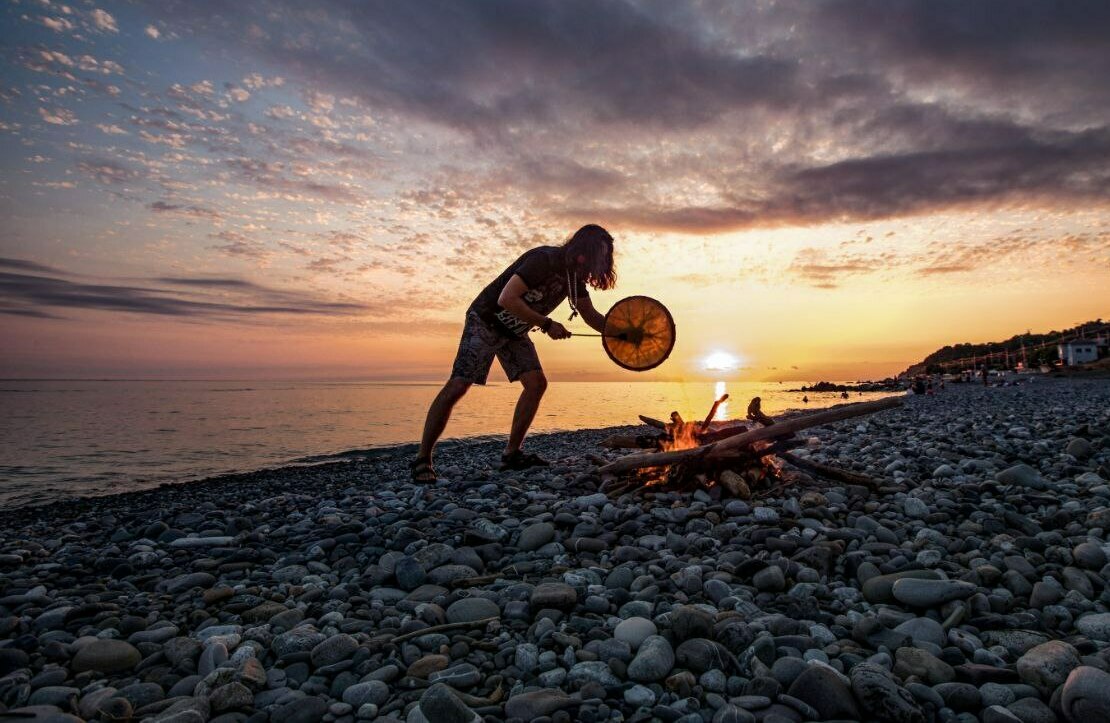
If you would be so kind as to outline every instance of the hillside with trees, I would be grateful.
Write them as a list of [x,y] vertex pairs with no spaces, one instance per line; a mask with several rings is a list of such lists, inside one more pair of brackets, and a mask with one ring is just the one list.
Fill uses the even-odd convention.
[[[1015,365],[1025,357],[1030,367],[1054,363],[1058,358],[1056,346],[1060,341],[1085,338],[1100,333],[1105,333],[1110,326],[1099,318],[1068,329],[1036,333],[1019,334],[1003,341],[983,343],[963,343],[942,347],[905,371],[905,375],[942,372],[944,363],[992,355],[1004,355],[1008,352],[1011,365]],[[994,362],[997,367],[1001,362]]]

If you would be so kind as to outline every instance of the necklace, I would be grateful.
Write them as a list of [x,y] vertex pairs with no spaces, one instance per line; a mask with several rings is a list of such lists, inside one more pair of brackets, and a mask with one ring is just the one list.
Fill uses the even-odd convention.
[[575,271],[572,284],[571,279],[571,274],[568,268],[566,271],[567,286],[568,302],[572,310],[569,320],[572,321],[579,314],[577,307],[578,303],[577,284],[577,271]]

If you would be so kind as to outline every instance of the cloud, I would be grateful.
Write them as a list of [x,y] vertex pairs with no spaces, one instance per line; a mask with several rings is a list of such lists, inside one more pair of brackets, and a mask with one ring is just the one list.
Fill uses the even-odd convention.
[[208,208],[195,205],[188,205],[172,204],[159,200],[147,205],[149,209],[158,213],[165,213],[204,219],[209,220],[219,220],[223,216],[218,212]]
[[49,109],[40,106],[38,109],[39,116],[47,123],[54,125],[73,125],[79,122],[72,111],[62,108],[57,108]]
[[41,23],[48,28],[56,32],[72,32],[77,26],[70,20],[63,17],[55,17],[45,16],[41,18]]
[[831,256],[821,249],[807,248],[799,251],[788,268],[788,272],[801,278],[817,288],[836,288],[846,276],[871,273],[879,268],[880,262],[879,258],[854,255]]
[[265,88],[276,87],[281,87],[285,85],[285,78],[281,76],[277,76],[268,78],[259,73],[252,73],[242,78],[242,84],[249,89],[253,91],[261,90]]
[[51,268],[15,259],[2,259],[0,266],[16,271],[0,271],[0,313],[47,318],[57,316],[56,312],[62,310],[106,311],[170,317],[239,321],[280,316],[348,316],[369,313],[373,308],[363,303],[328,300],[306,292],[275,289],[232,277],[161,277],[141,286],[116,282],[92,283]]
[[222,230],[214,234],[210,234],[209,238],[224,242],[208,247],[227,256],[263,261],[273,254],[261,244],[236,231]]
[[100,60],[88,54],[83,54],[77,60],[77,64],[80,69],[87,72],[93,72],[106,75],[111,74],[115,74],[124,75],[124,68],[117,62],[110,60]]
[[113,33],[118,33],[119,29],[115,19],[112,15],[101,9],[97,8],[92,11],[91,15],[94,26],[101,31]]
[[225,165],[235,171],[239,179],[287,200],[295,201],[316,198],[338,203],[359,204],[366,200],[354,190],[342,185],[313,180],[309,178],[286,176],[286,169],[282,164],[245,157],[239,157],[226,160]]
[[87,160],[79,161],[76,166],[79,171],[90,176],[99,182],[106,185],[118,185],[141,178],[142,172],[130,166],[110,159],[96,158],[91,158]]
[[144,34],[148,37],[152,39],[157,40],[161,38],[161,33],[158,28],[153,25],[147,25],[144,29]]

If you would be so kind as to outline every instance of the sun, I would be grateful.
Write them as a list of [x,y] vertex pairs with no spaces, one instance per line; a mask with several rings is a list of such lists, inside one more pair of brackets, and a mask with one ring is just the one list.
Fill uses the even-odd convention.
[[730,353],[723,351],[714,351],[705,358],[703,363],[706,370],[711,371],[730,371],[735,369],[738,363],[738,359]]

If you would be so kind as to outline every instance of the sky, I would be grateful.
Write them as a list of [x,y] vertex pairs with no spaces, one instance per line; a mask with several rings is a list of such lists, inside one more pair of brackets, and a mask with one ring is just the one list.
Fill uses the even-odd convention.
[[[581,0],[366,2],[272,0],[123,2],[2,0],[0,23],[0,376],[90,378],[311,378],[440,379],[448,375],[466,308],[481,288],[531,246],[560,243],[584,223],[601,223],[615,236],[618,285],[592,297],[602,312],[622,297],[644,293],[663,301],[675,318],[678,339],[672,358],[652,373],[628,373],[609,362],[596,339],[536,340],[550,378],[557,380],[697,379],[721,376],[704,361],[720,351],[737,359],[731,376],[748,380],[877,378],[900,371],[943,344],[997,340],[1110,316],[1110,7],[1104,0],[818,0],[684,3]],[[553,317],[586,332],[563,307]]]

